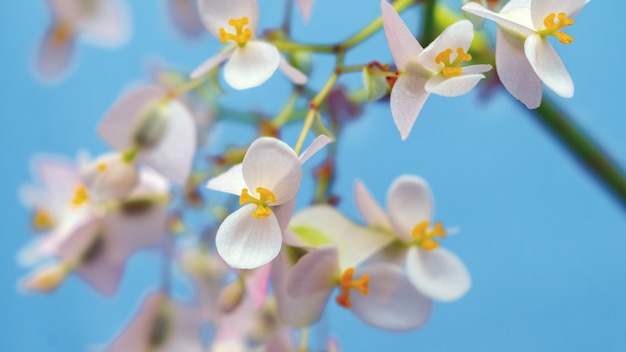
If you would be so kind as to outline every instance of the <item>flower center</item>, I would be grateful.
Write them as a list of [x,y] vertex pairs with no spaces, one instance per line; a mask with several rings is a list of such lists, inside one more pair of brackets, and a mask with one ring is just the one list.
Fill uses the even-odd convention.
[[[570,44],[574,39],[573,37],[568,35],[564,32],[559,31],[566,27],[570,26],[574,24],[574,20],[568,18],[564,12],[557,13],[559,14],[551,13],[545,17],[544,21],[544,25],[546,29],[538,32],[542,37],[549,36],[555,36],[561,43],[566,44]],[[556,18],[559,21],[555,21]]]
[[58,21],[52,29],[52,33],[53,43],[58,46],[66,44],[69,42],[73,35],[73,30],[72,26],[68,23],[64,21]]
[[362,275],[361,279],[355,280],[353,278],[355,268],[349,268],[345,270],[340,279],[339,286],[341,291],[339,296],[336,297],[336,302],[340,305],[346,308],[351,308],[350,295],[350,291],[351,289],[360,291],[363,295],[367,295],[369,290],[369,275]]
[[37,208],[32,218],[32,225],[34,229],[42,231],[50,229],[54,223],[52,216],[49,212],[42,208]]
[[81,206],[89,200],[89,196],[87,191],[85,187],[82,185],[78,185],[75,190],[74,197],[72,198],[71,205],[75,207],[79,207]]
[[438,242],[432,238],[439,237],[445,237],[447,233],[440,222],[437,222],[433,228],[429,230],[429,221],[423,221],[415,226],[412,231],[412,235],[414,239],[414,243],[421,248],[428,251],[433,250],[439,247],[439,242]]
[[269,190],[262,187],[258,187],[255,191],[259,194],[259,198],[255,198],[249,194],[247,189],[242,189],[240,197],[240,205],[243,205],[247,203],[256,204],[258,208],[252,213],[252,217],[257,218],[266,218],[272,213],[269,202],[276,202],[276,196]]
[[219,29],[219,38],[222,43],[226,43],[227,41],[231,40],[240,45],[244,45],[251,39],[252,35],[252,31],[248,28],[243,29],[249,22],[249,18],[245,17],[245,16],[239,19],[230,19],[227,23],[235,29],[235,34],[227,32],[223,27]]
[[435,59],[436,64],[444,63],[444,67],[442,70],[442,74],[447,78],[459,76],[462,74],[462,67],[459,67],[461,63],[470,61],[472,58],[472,56],[464,51],[465,50],[461,48],[457,48],[456,51],[457,54],[455,59],[452,63],[450,60],[453,51],[450,47],[437,55]]

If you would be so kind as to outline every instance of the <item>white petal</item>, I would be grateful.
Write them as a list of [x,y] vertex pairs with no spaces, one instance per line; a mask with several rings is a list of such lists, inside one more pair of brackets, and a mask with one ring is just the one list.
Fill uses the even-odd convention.
[[516,32],[520,35],[525,36],[532,34],[534,31],[532,24],[530,21],[530,10],[518,8],[512,11],[507,12],[507,15],[495,13],[475,2],[470,2],[462,7],[463,10],[483,18],[495,21],[500,26]]
[[161,108],[165,111],[162,112],[168,116],[167,127],[158,144],[147,150],[142,150],[137,157],[138,161],[152,168],[173,182],[180,185],[184,185],[191,170],[192,162],[194,157],[196,145],[196,126],[193,117],[189,111],[182,103],[177,100],[171,100]]
[[220,52],[214,56],[208,59],[193,71],[190,76],[191,79],[197,79],[204,75],[230,57],[231,57],[236,47],[237,46],[233,46],[229,48]]
[[127,197],[137,185],[139,180],[139,172],[135,164],[124,161],[122,155],[118,153],[109,153],[101,156],[94,160],[82,170],[82,177],[90,198],[100,201],[103,200],[119,200]]
[[310,145],[305,151],[300,154],[300,160],[303,165],[308,159],[314,155],[325,146],[333,141],[331,138],[325,135],[321,134],[314,139]]
[[282,242],[280,228],[276,217],[272,214],[265,218],[253,218],[252,214],[256,209],[256,205],[248,204],[231,214],[223,221],[218,230],[216,236],[216,248],[221,257],[233,268],[250,269],[258,267],[267,263],[277,256],[280,250]]
[[480,64],[476,65],[472,65],[463,67],[463,74],[473,74],[484,73],[490,71],[492,68],[492,66],[488,64]]
[[300,160],[291,147],[276,138],[266,137],[261,137],[254,141],[250,146],[244,157],[242,164],[242,171],[244,179],[250,194],[256,197],[258,196],[256,191],[257,187],[262,187],[273,192],[277,200],[271,205],[279,205],[291,201],[296,195],[299,189],[302,176],[302,170]]
[[419,177],[410,175],[404,175],[397,178],[391,186],[387,195],[387,207],[389,219],[397,237],[406,242],[412,241],[412,231],[415,226],[422,222],[431,220],[433,213],[433,201],[430,189],[426,181]]
[[305,22],[308,22],[310,18],[314,1],[315,0],[297,0],[298,8],[299,6],[300,12],[301,12]]
[[426,82],[425,88],[428,92],[439,95],[449,97],[454,97],[466,94],[478,84],[481,79],[486,77],[482,74],[463,74],[459,76],[449,78],[442,75],[438,75],[433,77]]
[[424,88],[426,79],[422,77],[418,77],[407,75],[401,75],[396,82],[391,92],[390,101],[390,106],[394,122],[400,133],[402,140],[407,138],[429,94]]
[[538,77],[550,88],[561,97],[568,98],[574,96],[574,84],[568,72],[560,58],[553,48],[548,39],[540,37],[539,35],[531,35],[525,40],[524,47],[527,58]]
[[228,169],[227,171],[209,180],[207,186],[210,189],[233,194],[238,196],[241,195],[243,189],[247,188],[246,184],[243,178],[242,169],[242,164],[237,164]]
[[436,63],[435,60],[440,53],[448,49],[452,49],[453,53],[450,57],[452,63],[455,59],[457,54],[456,52],[457,48],[462,48],[466,54],[472,42],[474,35],[473,24],[468,20],[461,20],[449,26],[430,44],[422,52],[419,56],[418,60],[420,64],[430,71],[435,72],[441,71],[445,65],[442,63]]
[[542,88],[541,81],[531,66],[525,54],[523,41],[517,37],[499,28],[498,27],[496,42],[496,68],[499,78],[503,85],[511,95],[525,104],[527,108],[532,109],[539,107],[542,97]]
[[334,287],[335,281],[340,274],[339,267],[338,248],[332,245],[327,245],[313,250],[301,257],[289,272],[287,277],[286,284],[287,294],[294,298],[300,298],[326,291],[328,296]]
[[90,11],[80,24],[81,36],[94,44],[110,48],[115,48],[124,44],[129,40],[131,31],[131,24],[128,6],[125,1],[115,0],[107,0],[103,1],[95,1],[95,9]]
[[65,159],[46,156],[41,156],[34,159],[32,163],[33,174],[37,175],[50,196],[51,200],[59,206],[63,205],[68,206],[77,188],[82,182],[80,175],[76,167],[70,161]]
[[308,79],[306,75],[296,68],[289,64],[289,63],[281,54],[279,64],[279,69],[294,83],[298,85],[302,85],[306,83]]
[[290,201],[277,206],[273,206],[271,209],[277,219],[282,234],[284,235],[288,225],[291,219],[296,206],[296,198],[294,198]]
[[407,274],[410,280],[417,289],[425,295],[433,299],[441,301],[452,301],[457,299],[464,295],[469,289],[471,285],[471,281],[469,273],[459,258],[452,253],[442,248],[440,248],[430,251],[424,251],[416,247],[413,247],[407,251],[406,268]]
[[363,183],[359,179],[355,183],[355,202],[359,212],[369,227],[378,227],[387,229],[391,228],[387,216],[378,203],[373,197]]
[[278,67],[280,62],[280,54],[278,50],[274,45],[261,41],[255,40],[251,40],[243,47],[237,47],[224,67],[224,78],[231,87],[241,90],[259,86],[271,77]]
[[503,13],[508,12],[512,10],[514,10],[518,8],[523,8],[530,9],[530,4],[531,0],[509,0],[503,7],[502,5],[501,12]]
[[389,264],[377,263],[356,270],[355,277],[359,278],[364,274],[369,275],[369,293],[363,296],[360,292],[352,291],[350,296],[353,312],[366,323],[382,329],[396,331],[404,331],[418,328],[425,324],[431,312],[432,306],[432,301],[418,292],[406,278],[400,268]]
[[395,63],[399,70],[404,70],[406,65],[410,61],[417,60],[418,55],[423,51],[422,47],[395,10],[390,4],[383,0],[381,1],[382,17],[386,38]]
[[142,118],[151,105],[156,104],[166,96],[167,92],[158,86],[146,86],[134,90],[120,99],[111,107],[98,126],[98,133],[102,139],[112,147],[120,151],[124,152],[133,147],[133,136],[135,132],[135,127]]
[[167,179],[155,171],[149,168],[145,167],[140,170],[139,179],[139,183],[136,187],[131,194],[131,197],[149,196],[158,195],[165,195],[169,192],[170,184]]
[[571,19],[574,19],[587,2],[589,0],[570,0],[566,1],[542,0],[538,1],[536,0],[532,0],[530,6],[532,19],[536,29],[541,30],[545,29],[544,20],[550,14],[556,14],[563,12]]
[[42,79],[60,78],[69,68],[72,61],[74,51],[75,39],[73,35],[71,35],[60,40],[53,27],[53,28],[48,29],[42,42],[38,50],[35,62],[37,73],[40,74]]
[[249,23],[245,28],[249,28],[254,33],[257,27],[259,10],[257,0],[198,0],[198,7],[200,16],[210,33],[219,39],[219,29],[224,28],[226,32],[234,33],[234,28],[227,23],[231,19],[239,19],[243,17],[248,17]]

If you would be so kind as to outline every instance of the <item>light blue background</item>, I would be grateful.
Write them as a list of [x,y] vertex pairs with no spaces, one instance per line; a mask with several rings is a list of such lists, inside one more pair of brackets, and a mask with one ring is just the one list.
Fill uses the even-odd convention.
[[[534,118],[503,91],[498,91],[487,101],[480,101],[476,92],[454,99],[431,96],[407,141],[401,143],[386,103],[372,104],[361,119],[350,125],[340,139],[339,173],[335,189],[343,198],[342,210],[357,220],[351,192],[355,178],[362,179],[381,203],[393,178],[404,173],[418,174],[429,180],[436,198],[436,218],[448,226],[459,226],[462,232],[443,241],[443,245],[461,256],[473,277],[472,290],[456,303],[436,303],[430,322],[423,329],[409,333],[390,333],[366,327],[348,312],[333,305],[328,311],[327,327],[340,341],[344,351],[626,351],[626,210]],[[170,24],[163,1],[130,1],[134,28],[131,42],[119,51],[106,51],[79,42],[74,68],[67,80],[55,85],[40,84],[31,71],[32,56],[50,21],[44,2],[0,0],[0,160],[1,238],[0,253],[0,351],[82,351],[111,339],[131,315],[146,291],[158,283],[158,256],[151,252],[132,259],[117,297],[104,299],[76,278],[72,278],[51,296],[27,296],[16,293],[16,282],[27,272],[16,265],[16,252],[30,240],[29,213],[17,202],[18,187],[32,180],[28,167],[30,158],[41,151],[71,156],[84,147],[96,154],[108,150],[95,134],[96,123],[130,83],[147,79],[149,64],[161,60],[187,71],[194,68],[219,48],[216,40],[205,35],[198,40],[183,40]],[[626,112],[624,83],[626,78],[622,57],[626,52],[623,2],[591,1],[568,32],[577,39],[569,46],[555,44],[577,85],[574,99],[555,99],[588,132],[601,142],[617,163],[626,166]],[[304,26],[296,13],[294,35],[303,41],[324,43],[347,37],[380,13],[378,0],[344,1],[316,0],[311,25]],[[275,114],[288,96],[286,80],[279,73],[264,86],[243,93],[229,90],[229,104],[244,102],[252,108]],[[348,62],[356,64],[374,60],[389,62],[391,58],[381,33],[348,56]],[[279,26],[283,0],[262,2],[261,26]],[[331,59],[319,56],[311,85],[319,89],[330,72]],[[417,27],[417,10],[411,8],[404,17]],[[357,87],[360,76],[348,76],[346,85]],[[284,136],[293,145],[297,127]],[[236,131],[238,126],[228,125],[223,131]],[[303,204],[309,195],[306,191],[300,195]]]

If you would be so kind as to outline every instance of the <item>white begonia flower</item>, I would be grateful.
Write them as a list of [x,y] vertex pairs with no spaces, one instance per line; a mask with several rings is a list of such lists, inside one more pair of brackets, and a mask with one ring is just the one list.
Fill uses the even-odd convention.
[[575,39],[562,31],[567,27],[573,25],[575,17],[589,0],[510,0],[497,14],[477,3],[469,3],[463,6],[463,10],[472,14],[495,21],[498,25],[496,43],[496,69],[501,82],[512,95],[531,109],[539,107],[542,97],[542,82],[560,96],[566,98],[572,97],[574,93],[574,84],[563,63],[548,40],[550,36],[557,37],[560,43],[569,44]]
[[248,149],[241,164],[235,165],[224,173],[210,180],[207,184],[207,188],[240,196],[240,203],[243,207],[229,215],[221,224],[216,235],[216,247],[219,254],[231,267],[245,269],[255,268],[267,263],[277,256],[282,244],[282,235],[295,206],[295,198],[298,192],[302,176],[302,163],[330,141],[328,137],[321,135],[313,141],[311,146],[298,157],[291,147],[276,138],[264,137],[255,140]]
[[432,301],[423,295],[409,282],[400,268],[388,263],[378,263],[370,264],[360,268],[348,267],[341,267],[339,263],[340,253],[335,245],[325,245],[311,251],[298,260],[289,273],[287,278],[286,287],[287,294],[295,298],[303,299],[305,304],[310,304],[305,299],[310,296],[312,300],[321,300],[326,301],[335,287],[339,288],[340,292],[336,299],[337,304],[349,309],[363,321],[373,326],[384,329],[398,331],[410,330],[423,326],[430,314],[432,306]]
[[395,235],[398,241],[397,245],[393,245],[384,255],[389,261],[399,263],[403,262],[409,279],[420,292],[433,299],[443,301],[450,301],[458,299],[469,290],[471,282],[469,273],[462,262],[455,254],[440,247],[437,238],[446,237],[446,231],[439,222],[430,227],[433,211],[433,202],[430,189],[425,180],[415,176],[404,175],[397,178],[391,186],[387,195],[387,215],[380,207],[361,182],[356,182],[355,193],[356,203],[359,211],[369,226]]
[[92,198],[97,201],[114,200],[122,199],[128,196],[133,189],[137,186],[139,178],[139,171],[134,163],[124,160],[124,156],[118,153],[109,153],[101,156],[81,166],[82,179],[84,184]]
[[467,53],[474,37],[473,24],[468,20],[462,20],[448,27],[430,44],[424,50],[412,34],[393,7],[383,0],[381,4],[384,29],[388,44],[399,73],[399,77],[392,88],[390,98],[390,106],[394,120],[403,140],[407,138],[417,117],[430,93],[448,97],[460,96],[470,91],[479,81],[485,77],[482,73],[490,70],[492,65],[480,65],[460,66],[464,62],[470,61],[472,56]]
[[231,87],[241,90],[258,86],[270,78],[278,67],[296,84],[305,84],[308,78],[301,72],[289,64],[274,45],[256,38],[254,33],[257,29],[259,12],[257,0],[199,0],[198,4],[201,18],[209,32],[223,43],[231,41],[235,43],[206,61],[191,74],[192,79],[198,78],[223,62],[227,60],[224,70],[224,79]]
[[112,147],[139,163],[150,167],[178,185],[184,185],[190,172],[195,152],[197,135],[194,119],[188,109],[178,100],[171,98],[167,91],[157,86],[146,86],[133,91],[121,99],[111,108],[98,127],[98,134]]

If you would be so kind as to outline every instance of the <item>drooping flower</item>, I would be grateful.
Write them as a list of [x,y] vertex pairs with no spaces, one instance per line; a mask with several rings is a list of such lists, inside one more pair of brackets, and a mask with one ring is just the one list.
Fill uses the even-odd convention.
[[473,26],[469,20],[462,20],[448,27],[433,42],[423,49],[391,5],[382,0],[381,5],[384,28],[388,44],[400,75],[391,90],[390,104],[394,121],[403,139],[407,138],[417,117],[430,93],[451,97],[459,96],[467,93],[484,77],[483,73],[491,69],[491,65],[480,65],[460,66],[472,59],[468,51],[474,36]]
[[563,44],[570,44],[574,39],[565,32],[566,28],[574,24],[574,19],[589,0],[570,0],[566,1],[548,0],[510,0],[497,14],[477,3],[469,3],[463,6],[463,10],[472,14],[495,21],[498,25],[496,43],[496,69],[499,77],[505,88],[517,99],[531,109],[539,107],[542,97],[542,82],[561,97],[568,98],[574,95],[574,84],[566,68],[547,38],[554,36]]
[[433,299],[443,301],[450,301],[458,299],[470,289],[470,275],[461,260],[453,253],[440,247],[439,239],[445,237],[447,233],[440,222],[431,225],[433,210],[433,203],[430,188],[424,180],[415,176],[404,175],[397,178],[391,186],[387,195],[387,214],[383,211],[361,182],[356,183],[355,191],[356,203],[359,211],[369,226],[396,235],[396,241],[383,251],[382,257],[386,260],[404,265],[409,279],[420,292]]
[[111,108],[98,127],[99,134],[107,143],[125,155],[126,158],[150,167],[176,184],[184,185],[187,180],[191,167],[195,151],[197,134],[195,128],[195,122],[190,112],[182,103],[168,95],[168,92],[157,86],[147,86],[135,90],[121,99]]
[[239,195],[241,208],[228,216],[221,224],[216,235],[216,248],[221,257],[232,267],[245,269],[256,268],[271,261],[279,252],[283,241],[282,235],[295,206],[295,198],[299,189],[302,176],[302,163],[331,140],[321,134],[300,157],[285,143],[275,138],[263,137],[256,140],[251,144],[241,164],[235,165],[224,173],[210,180],[206,186],[211,189]]
[[201,17],[209,32],[223,43],[234,42],[215,56],[207,60],[190,75],[192,79],[198,78],[223,62],[227,60],[224,70],[224,79],[232,87],[240,90],[255,87],[263,83],[271,77],[278,67],[296,84],[306,84],[307,77],[288,63],[275,46],[255,37],[255,32],[257,28],[259,11],[257,0],[200,0],[198,4]]

